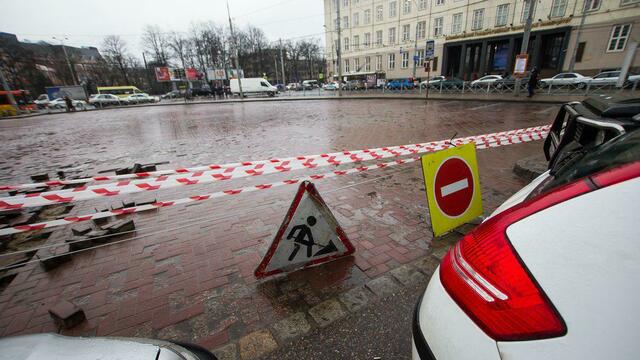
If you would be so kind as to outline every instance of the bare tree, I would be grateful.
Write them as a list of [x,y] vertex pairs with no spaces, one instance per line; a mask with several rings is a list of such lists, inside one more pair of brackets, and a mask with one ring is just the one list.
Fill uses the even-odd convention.
[[109,35],[104,38],[103,42],[102,49],[106,62],[120,73],[126,84],[129,84],[129,77],[128,73],[130,68],[130,61],[131,57],[128,53],[125,41],[120,38],[122,37],[115,35]]
[[181,34],[176,32],[172,32],[168,38],[168,45],[171,50],[173,54],[180,62],[182,68],[186,68],[187,63],[188,51],[188,39]]
[[169,42],[168,37],[158,26],[148,25],[143,29],[142,39],[142,43],[144,50],[152,54],[155,63],[164,65],[168,65]]

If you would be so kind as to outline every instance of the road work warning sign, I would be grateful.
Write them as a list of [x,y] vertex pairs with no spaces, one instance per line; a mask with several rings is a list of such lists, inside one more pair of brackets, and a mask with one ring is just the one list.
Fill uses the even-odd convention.
[[483,214],[481,194],[477,165],[475,144],[469,143],[464,145],[454,147],[422,156],[421,160],[430,215],[434,235],[439,236]]
[[306,181],[301,184],[285,218],[262,261],[255,271],[255,276],[259,278],[275,274],[292,271],[297,269],[316,265],[352,254],[355,250],[335,218],[311,182]]

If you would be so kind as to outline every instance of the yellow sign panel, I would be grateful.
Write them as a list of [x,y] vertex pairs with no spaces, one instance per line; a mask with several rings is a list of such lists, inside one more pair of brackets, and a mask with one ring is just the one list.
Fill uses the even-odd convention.
[[476,155],[475,144],[470,143],[440,151],[423,155],[421,159],[432,227],[435,236],[439,236],[481,215],[483,211],[481,194]]

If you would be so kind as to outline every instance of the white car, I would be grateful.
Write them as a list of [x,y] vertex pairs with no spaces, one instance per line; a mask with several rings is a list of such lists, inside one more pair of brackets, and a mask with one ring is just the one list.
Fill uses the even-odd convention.
[[[606,71],[598,74],[592,78],[589,82],[590,85],[594,86],[601,86],[610,85],[612,86],[617,85],[618,80],[620,76],[621,71]],[[627,78],[627,82],[636,82],[640,81],[640,75],[633,74],[629,74]]]
[[135,94],[129,95],[126,99],[126,103],[130,104],[153,103],[158,101],[156,97],[149,96],[148,94],[144,93],[137,93]]
[[438,83],[447,79],[446,78],[445,76],[435,76],[430,79],[422,81],[419,85],[421,88],[425,88],[430,84]]
[[46,94],[40,94],[36,100],[34,100],[34,104],[36,104],[39,109],[40,107],[40,109],[48,107],[50,101],[48,95]]
[[[65,109],[66,107],[66,103],[64,99],[65,98],[56,98],[56,99],[49,101],[47,105],[49,108],[60,109]],[[85,101],[79,100],[73,100],[72,98],[72,105],[77,109],[85,109],[87,104]]]
[[[640,244],[637,227],[640,210],[640,130],[626,132],[617,122],[597,121],[573,114],[570,120],[559,118],[545,144],[546,149],[557,150],[550,155],[552,165],[558,154],[565,156],[552,168],[510,198],[480,225],[469,233],[445,255],[417,306],[413,322],[413,360],[442,359],[637,359],[640,352],[640,314],[637,310],[637,299],[640,292]],[[548,148],[547,143],[566,132],[572,132],[561,144],[582,139],[601,144],[582,153],[571,146]]]
[[578,73],[572,73],[568,72],[558,74],[550,78],[545,78],[540,80],[539,82],[542,87],[546,87],[552,85],[562,86],[563,85],[572,85],[582,88],[586,86],[586,84],[592,80],[592,78],[584,76]]
[[487,75],[471,82],[471,87],[487,86],[487,84],[492,84],[496,81],[498,80],[502,80],[504,78],[500,75]]
[[95,94],[90,97],[89,103],[97,107],[102,107],[112,105],[122,105],[123,101],[118,97],[114,95],[110,94]]

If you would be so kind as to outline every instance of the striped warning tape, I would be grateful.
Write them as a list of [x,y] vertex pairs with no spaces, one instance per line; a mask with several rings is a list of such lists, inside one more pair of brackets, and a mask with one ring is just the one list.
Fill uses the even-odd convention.
[[[282,163],[307,162],[312,162],[318,159],[326,159],[331,158],[339,160],[345,157],[356,156],[370,152],[377,153],[391,153],[408,148],[423,148],[429,146],[434,146],[450,140],[441,140],[433,142],[369,149],[346,151],[323,154],[298,156],[280,159],[274,159],[221,164],[213,164],[201,166],[154,171],[120,175],[99,175],[77,179],[63,180],[54,180],[43,182],[14,185],[0,185],[0,191],[6,191],[83,184],[92,182],[134,179],[144,179],[154,177],[163,177],[172,175],[183,176],[187,174],[204,172],[223,173],[230,170],[259,170],[258,166],[270,164],[276,166]],[[484,141],[498,137],[538,131],[545,131],[549,130],[549,125],[538,126],[512,130],[454,139],[454,142]]]
[[[364,150],[338,156],[334,155],[303,160],[286,161],[278,163],[260,163],[251,167],[228,168],[221,172],[215,170],[198,172],[187,175],[157,177],[153,180],[143,180],[133,181],[123,180],[113,183],[99,185],[78,187],[73,189],[54,191],[0,198],[0,210],[15,209],[89,200],[103,197],[107,197],[166,189],[174,187],[213,183],[219,181],[305,169],[329,166],[334,166],[386,158],[414,155],[431,151],[440,146],[450,142],[444,140],[426,145],[409,145],[393,150],[388,149],[384,151]],[[470,142],[481,143],[508,141],[511,136],[529,136],[540,133],[540,130],[536,130],[509,135],[485,136],[462,138],[453,140],[453,144],[462,144]]]
[[[56,220],[32,224],[23,225],[0,229],[0,236],[67,225],[97,219],[151,210],[178,205],[214,199],[237,194],[269,189],[286,185],[296,184],[305,180],[317,180],[363,172],[376,169],[381,169],[417,161],[421,158],[415,156],[414,158],[400,159],[388,162],[342,170],[336,170],[322,174],[313,175],[281,181],[235,189],[230,189],[168,201],[161,201],[151,204],[132,207],[83,215],[71,216]],[[545,138],[548,132],[544,131],[535,133],[512,135],[505,140],[484,142],[477,144],[477,149],[484,149],[538,140]],[[442,144],[434,147],[432,151],[449,148],[454,144]]]

